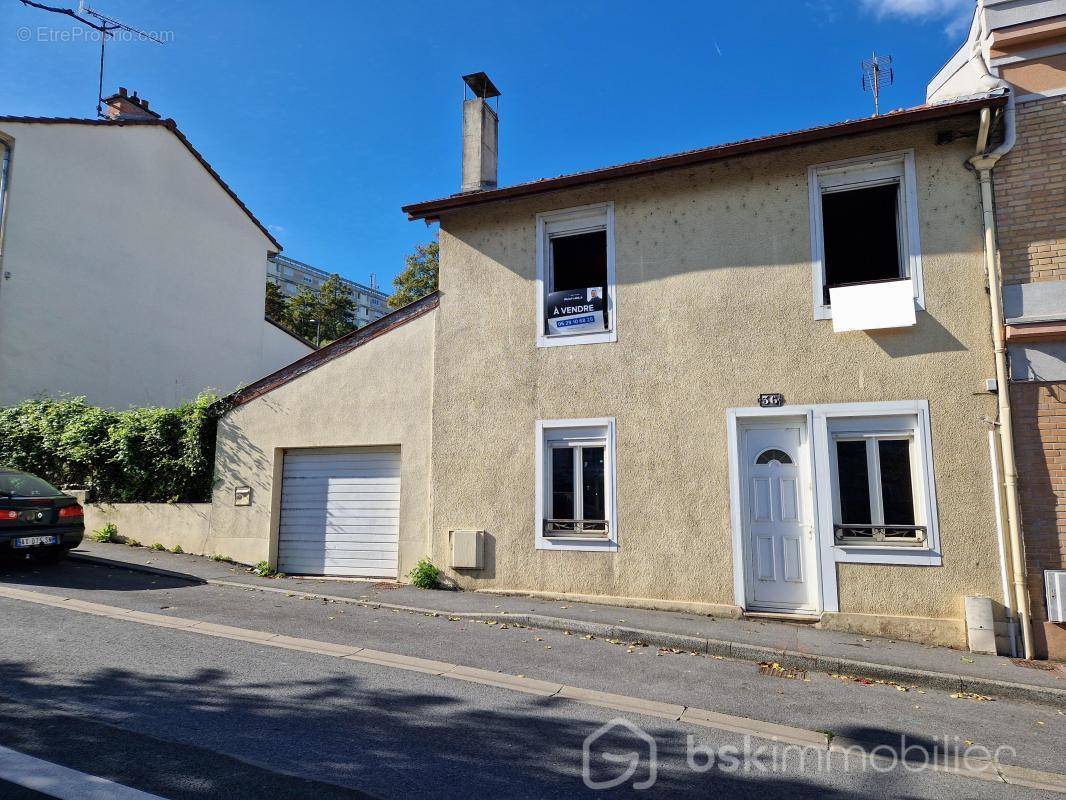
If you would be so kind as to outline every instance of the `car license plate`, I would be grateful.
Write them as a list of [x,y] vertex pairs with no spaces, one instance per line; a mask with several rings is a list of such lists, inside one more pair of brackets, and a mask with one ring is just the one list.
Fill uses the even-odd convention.
[[15,539],[14,546],[19,548],[43,545],[53,545],[58,543],[58,537],[54,535],[23,537]]

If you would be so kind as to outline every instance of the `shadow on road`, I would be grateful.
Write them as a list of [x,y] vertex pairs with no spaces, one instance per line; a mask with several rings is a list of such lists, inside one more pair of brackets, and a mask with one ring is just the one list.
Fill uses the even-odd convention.
[[53,564],[8,559],[0,562],[0,581],[16,586],[61,588],[87,590],[136,591],[159,589],[182,588],[204,583],[177,576],[148,575],[131,571],[120,566],[102,568],[97,565],[68,560]]
[[[835,778],[814,781],[814,770],[798,770],[798,751],[782,758],[779,750],[755,751],[738,772],[720,762],[702,774],[688,767],[686,734],[668,725],[645,727],[658,748],[658,780],[650,790],[634,791],[631,784],[649,776],[645,757],[628,785],[594,792],[582,783],[582,743],[604,723],[605,715],[577,705],[560,707],[558,701],[505,693],[473,704],[442,682],[439,694],[418,690],[422,676],[389,675],[394,684],[383,688],[376,679],[347,673],[347,665],[262,655],[240,672],[205,668],[178,678],[152,674],[153,651],[145,646],[145,670],[96,669],[57,685],[20,660],[0,660],[0,744],[96,774],[177,800],[224,797],[347,798],[359,796],[335,785],[354,786],[380,797],[512,798],[635,797],[906,797],[902,774],[865,773],[853,766],[845,778],[842,760],[834,763]],[[602,755],[639,751],[645,744],[626,730],[615,729],[596,743],[592,752],[593,776],[604,781],[621,770]],[[706,744],[716,746],[728,741],[708,731]],[[328,786],[292,776],[313,776]],[[763,740],[752,740],[752,748],[770,745]]]

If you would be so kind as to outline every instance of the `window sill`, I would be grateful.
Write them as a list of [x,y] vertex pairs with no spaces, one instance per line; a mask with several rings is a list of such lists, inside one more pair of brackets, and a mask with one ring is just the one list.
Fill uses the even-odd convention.
[[[818,320],[827,320],[831,321],[833,319],[832,308],[830,305],[814,305],[813,319]],[[915,297],[915,313],[924,312],[924,305]]]
[[600,343],[617,342],[617,335],[614,329],[602,332],[567,335],[548,335],[542,334],[538,335],[536,344],[537,348]]
[[856,544],[833,545],[836,563],[893,564],[919,566],[942,566],[942,556],[940,552],[924,546],[897,545],[893,546],[880,546]]
[[613,539],[606,539],[602,537],[572,537],[558,538],[541,536],[536,539],[535,550],[564,550],[598,552],[613,552],[618,550],[617,540]]

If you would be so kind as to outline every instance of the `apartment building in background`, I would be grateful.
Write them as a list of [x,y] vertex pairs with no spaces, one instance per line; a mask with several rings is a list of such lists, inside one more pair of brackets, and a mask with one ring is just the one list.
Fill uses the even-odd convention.
[[[291,297],[296,295],[301,288],[307,288],[317,294],[322,284],[330,277],[331,273],[285,256],[277,255],[267,259],[267,280],[276,284],[286,296]],[[369,286],[341,277],[341,283],[347,289],[355,304],[355,321],[358,327],[362,327],[378,319],[388,312],[387,299],[388,295],[378,289],[375,285]]]

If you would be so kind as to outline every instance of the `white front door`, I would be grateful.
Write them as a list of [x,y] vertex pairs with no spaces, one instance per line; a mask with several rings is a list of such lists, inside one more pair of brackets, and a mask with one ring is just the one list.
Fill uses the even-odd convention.
[[806,440],[806,421],[783,421],[748,426],[741,429],[740,451],[743,507],[742,516],[746,561],[745,592],[749,609],[781,612],[814,610],[817,606],[815,591],[817,580],[811,513],[810,484],[804,451]]

